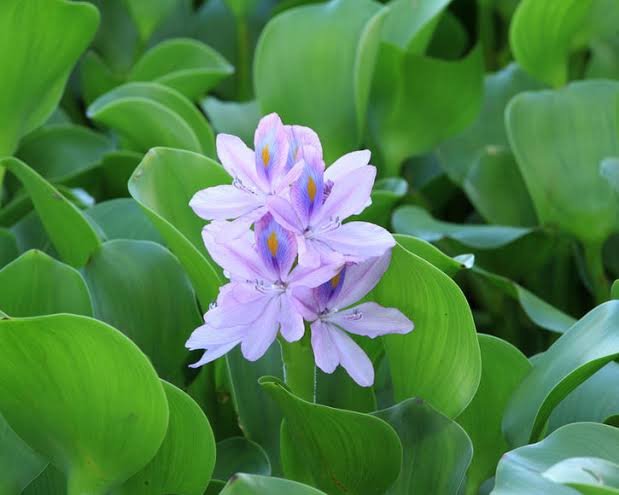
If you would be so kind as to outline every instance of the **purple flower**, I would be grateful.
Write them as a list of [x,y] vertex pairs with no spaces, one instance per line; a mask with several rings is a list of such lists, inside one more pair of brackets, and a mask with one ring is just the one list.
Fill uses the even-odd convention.
[[341,364],[353,379],[361,386],[371,386],[374,381],[374,371],[372,363],[360,346],[347,333],[373,338],[391,333],[404,334],[413,330],[414,324],[397,309],[384,307],[372,302],[366,302],[349,308],[374,288],[388,267],[390,260],[390,252],[380,257],[371,259],[361,264],[346,265],[334,278],[314,289],[298,288],[294,290],[295,302],[306,320],[311,321],[311,340],[317,366],[326,373],[331,373]]
[[360,262],[372,257],[381,256],[396,243],[389,232],[381,227],[367,222],[353,222],[342,224],[345,219],[352,215],[360,213],[371,202],[370,197],[376,174],[376,168],[368,164],[370,156],[368,151],[355,152],[343,156],[325,171],[325,166],[320,153],[314,146],[303,148],[303,171],[290,188],[289,198],[284,195],[270,197],[266,200],[269,210],[278,222],[296,235],[299,253],[299,265],[314,267],[322,263]]
[[221,290],[216,306],[206,313],[203,325],[193,332],[186,345],[190,350],[201,349],[206,350],[201,360],[192,366],[201,366],[221,356],[240,343],[243,356],[250,361],[258,360],[274,341],[279,331],[287,341],[292,342],[300,339],[304,333],[304,321],[298,310],[300,306],[294,295],[294,290],[301,287],[317,287],[337,274],[339,267],[335,265],[323,265],[313,268],[308,268],[298,265],[292,268],[298,252],[294,235],[281,227],[269,213],[255,224],[253,235],[250,230],[234,241],[222,244],[216,240],[221,230],[227,228],[229,224],[222,222],[213,222],[203,230],[203,238],[210,255],[225,271],[230,280]]
[[262,118],[256,130],[254,139],[255,151],[250,150],[237,136],[222,134],[217,135],[217,152],[223,166],[233,179],[233,185],[223,185],[207,188],[196,193],[190,202],[191,207],[197,215],[206,220],[236,220],[229,224],[225,234],[227,238],[233,238],[250,228],[251,224],[266,213],[265,204],[268,197],[286,194],[290,185],[297,179],[302,171],[302,148],[309,147],[316,148],[316,153],[322,153],[317,135],[310,129],[299,126],[284,126],[278,115],[273,113]]

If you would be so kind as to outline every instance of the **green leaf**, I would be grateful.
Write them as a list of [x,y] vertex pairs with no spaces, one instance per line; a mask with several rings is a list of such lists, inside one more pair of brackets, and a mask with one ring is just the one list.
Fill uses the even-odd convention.
[[619,356],[619,339],[615,331],[619,322],[619,301],[611,301],[593,309],[564,334],[536,361],[533,369],[514,393],[508,406],[503,422],[503,429],[510,444],[517,446],[525,444],[540,438],[543,433],[544,426],[554,407],[574,389],[606,364]]
[[111,141],[104,136],[85,127],[69,124],[60,124],[40,128],[23,139],[16,155],[49,181],[56,182],[65,182],[99,166],[104,154],[114,148]]
[[131,176],[143,157],[143,154],[125,150],[121,150],[108,153],[104,156],[101,164],[103,185],[106,197],[125,197],[129,195],[127,185]]
[[236,473],[248,473],[267,476],[271,475],[271,467],[269,459],[264,450],[256,443],[242,437],[231,437],[217,443],[217,458],[213,475],[214,479],[226,481]]
[[45,468],[48,463],[46,459],[34,451],[18,436],[14,432],[0,414],[0,469],[2,472],[2,477],[0,480],[0,493],[8,495],[13,494],[20,494]]
[[290,480],[260,476],[245,474],[239,474],[229,481],[221,493],[221,495],[262,495],[266,494],[273,495],[325,495],[324,493],[316,489]]
[[67,483],[65,477],[55,468],[50,463],[42,474],[35,479],[26,489],[23,493],[23,495],[66,495],[67,491]]
[[0,71],[3,75],[3,89],[0,95],[0,130],[0,156],[12,155],[20,138],[45,122],[57,106],[72,68],[95,34],[99,17],[96,8],[85,3],[62,0],[4,0],[0,7],[0,31],[3,35],[0,45]]
[[472,495],[477,494],[482,483],[492,475],[501,456],[509,449],[501,430],[501,423],[504,412],[511,395],[531,368],[527,358],[516,348],[501,339],[488,335],[478,335],[481,350],[482,372],[480,384],[475,396],[464,412],[457,418],[457,422],[464,428],[473,443],[474,453],[472,462],[467,474],[466,493]]
[[0,161],[0,167],[4,166],[19,179],[29,195],[50,239],[64,261],[73,266],[81,268],[100,244],[99,236],[75,206],[61,195],[57,190],[32,169],[22,162],[13,158],[8,158]]
[[371,196],[372,204],[368,207],[359,215],[350,219],[374,223],[389,229],[391,221],[392,211],[398,202],[404,198],[408,191],[408,184],[403,178],[391,178],[379,179],[375,184]]
[[385,9],[371,0],[332,0],[324,4],[301,6],[278,15],[267,24],[257,45],[254,64],[254,75],[256,94],[262,113],[277,112],[285,122],[306,125],[314,129],[321,137],[327,163],[331,162],[341,155],[358,147],[363,137],[369,92]]
[[575,39],[581,30],[591,10],[594,0],[549,0],[542,2],[534,0],[523,0],[519,5],[514,15],[510,29],[510,44],[516,60],[522,67],[539,80],[552,86],[562,86],[567,82],[568,74],[568,58]]
[[169,426],[165,437],[157,453],[147,466],[127,481],[119,488],[113,491],[113,495],[149,495],[154,493],[182,495],[203,495],[208,485],[215,462],[215,442],[211,428],[203,411],[187,394],[167,382],[163,383],[169,406]]
[[458,494],[473,454],[473,446],[465,431],[455,422],[436,411],[421,399],[409,399],[388,409],[373,414],[390,424],[397,432],[403,446],[403,463],[399,478],[385,494],[390,495],[407,495],[413,493],[423,493]]
[[185,38],[179,38],[164,41],[149,50],[134,66],[129,75],[129,81],[151,81],[160,83],[176,90],[190,100],[197,101],[217,85],[220,81],[234,72],[234,68],[218,53],[207,45],[196,40]]
[[[382,495],[398,477],[402,458],[402,448],[394,430],[383,421],[369,415],[331,408],[307,402],[290,393],[282,382],[272,377],[265,377],[259,381],[278,403],[284,414],[285,420],[282,425],[282,463],[287,477],[319,488],[329,493],[342,493],[370,495]],[[372,444],[381,448],[366,448]]]
[[611,298],[614,299],[619,299],[619,281],[617,280],[615,280],[611,288]]
[[16,258],[19,254],[16,238],[12,232],[4,228],[0,228],[0,268],[1,268]]
[[[572,458],[593,457],[602,458],[615,464],[619,463],[619,429],[595,423],[574,423],[561,428],[540,442],[533,445],[528,445],[517,449],[504,455],[498,467],[493,495],[521,495],[525,493],[543,493],[549,495],[576,495],[579,491],[552,481],[543,474],[562,461]],[[590,491],[580,493],[591,494],[601,494],[606,492],[594,492]],[[577,472],[572,464],[571,475]]]
[[58,261],[39,251],[33,250],[27,252],[5,267],[0,272],[0,307],[13,317],[37,316],[58,313],[70,313],[87,316],[92,316],[92,304],[86,283],[79,272],[73,268]]
[[155,30],[171,12],[179,1],[177,0],[124,0],[128,10],[138,30],[142,43],[148,41]]
[[542,474],[543,476],[556,483],[560,483],[574,488],[586,495],[608,495],[619,494],[619,464],[602,459],[593,457],[578,457],[564,460],[552,466]]
[[407,205],[399,208],[394,212],[393,219],[394,228],[396,232],[415,236],[430,242],[435,242],[445,238],[453,239],[466,246],[479,249],[495,249],[507,245],[532,232],[529,228],[494,225],[484,225],[454,224],[434,219],[426,210],[420,207]]
[[387,335],[383,340],[390,368],[396,402],[411,397],[420,397],[440,412],[453,419],[462,412],[473,397],[480,381],[481,365],[480,351],[472,315],[465,297],[453,280],[426,261],[397,244],[392,253],[391,265],[378,285],[368,298],[384,306],[397,308],[415,323],[415,331],[405,335]]
[[483,62],[482,53],[478,46],[462,60],[446,61],[404,52],[394,45],[383,43],[380,48],[371,94],[368,122],[371,140],[381,159],[379,170],[382,176],[398,176],[403,161],[410,156],[422,154],[431,150],[442,141],[466,128],[476,116],[480,108],[483,91]]
[[182,387],[185,380],[186,366],[191,358],[184,345],[192,331],[200,325],[201,321],[192,287],[177,259],[160,245],[146,241],[116,240],[104,243],[84,268],[83,272],[93,299],[96,317],[119,329],[133,340],[152,361],[160,376]]
[[[116,88],[98,98],[88,107],[87,116],[95,121],[113,129],[123,136],[135,150],[147,151],[154,146],[170,146],[206,154],[210,156],[214,156],[214,139],[212,130],[201,113],[180,93],[162,84],[150,82],[132,82]],[[136,121],[140,122],[139,126],[134,125]]]
[[34,318],[0,320],[0,410],[16,433],[34,449],[47,457],[68,476],[68,495],[87,493],[104,495],[113,485],[123,481],[147,464],[157,451],[165,435],[168,419],[168,407],[163,388],[150,362],[129,339],[104,323],[84,317],[69,315],[56,315]]
[[243,102],[223,101],[213,97],[208,97],[201,103],[201,107],[208,116],[215,130],[219,133],[225,133],[234,135],[239,137],[249,146],[253,149],[254,133],[260,119],[260,110],[256,101]]
[[140,240],[147,240],[161,244],[164,243],[159,233],[143,210],[135,200],[128,198],[119,198],[111,200],[96,204],[84,213],[95,222],[107,240],[121,239]]
[[619,158],[615,157],[603,159],[600,166],[600,173],[608,182],[615,191],[615,192],[619,193]]
[[547,91],[523,93],[515,97],[507,107],[506,118],[509,138],[541,223],[555,225],[586,243],[601,243],[619,227],[619,203],[609,184],[599,175],[599,164],[605,158],[619,155],[619,148],[616,100],[619,93],[619,82],[603,81],[585,81],[571,84],[561,91]]
[[453,258],[447,255],[439,249],[425,240],[415,237],[399,234],[394,235],[399,244],[408,251],[422,258],[430,263],[452,278],[463,269],[469,269],[474,266],[475,258],[473,254],[466,254]]
[[[374,387],[359,387],[342,367],[338,367],[333,373],[327,374],[315,368],[315,402],[336,408],[343,409],[365,413],[376,410],[377,404],[374,391]],[[376,345],[382,349],[382,344],[376,341]]]
[[184,267],[191,280],[203,308],[207,307],[217,296],[219,286],[223,280],[206,252],[201,239],[201,232],[205,222],[196,215],[188,205],[193,195],[201,189],[230,182],[230,178],[221,166],[209,159],[200,155],[180,150],[161,148],[154,148],[148,152],[130,180],[129,189],[132,196],[141,206]]
[[566,424],[587,421],[603,423],[612,416],[619,414],[619,365],[615,362],[610,362],[573,390],[553,411],[549,419],[548,431],[553,431]]

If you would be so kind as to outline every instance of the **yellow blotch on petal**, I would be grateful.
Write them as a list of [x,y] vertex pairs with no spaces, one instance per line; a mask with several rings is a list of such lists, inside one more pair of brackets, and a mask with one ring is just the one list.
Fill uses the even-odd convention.
[[316,184],[312,177],[308,177],[307,187],[307,191],[310,201],[312,201],[313,202],[316,196],[317,190]]
[[330,282],[333,289],[337,288],[337,287],[339,284],[341,277],[341,272],[332,278]]
[[270,159],[270,155],[269,146],[265,145],[262,150],[261,155],[264,167],[267,168],[269,164]]
[[277,256],[278,244],[278,239],[276,234],[273,230],[267,239],[267,245],[270,252],[273,257]]

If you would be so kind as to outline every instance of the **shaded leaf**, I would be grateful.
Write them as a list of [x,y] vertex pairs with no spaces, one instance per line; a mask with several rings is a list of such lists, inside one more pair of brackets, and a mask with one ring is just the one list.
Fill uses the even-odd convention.
[[221,493],[223,495],[262,495],[267,493],[270,495],[325,495],[324,493],[316,489],[290,480],[260,476],[245,474],[239,474],[232,479],[225,487]]
[[217,443],[217,459],[213,475],[214,479],[226,481],[236,473],[244,473],[268,476],[271,474],[271,469],[270,462],[266,453],[259,445],[243,437],[232,437]]

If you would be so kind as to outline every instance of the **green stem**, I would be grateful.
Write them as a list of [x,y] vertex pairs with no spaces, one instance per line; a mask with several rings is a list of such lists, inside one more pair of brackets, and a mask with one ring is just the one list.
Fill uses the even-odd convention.
[[237,17],[237,78],[237,97],[240,101],[244,101],[250,99],[252,93],[251,89],[250,66],[249,26],[248,21],[246,16],[241,15]]
[[606,275],[603,263],[602,254],[602,243],[595,242],[593,243],[588,243],[584,245],[584,254],[585,262],[589,277],[591,288],[596,304],[601,304],[609,299],[610,284]]
[[109,487],[105,488],[101,487],[101,480],[94,480],[89,476],[88,476],[86,471],[81,469],[74,469],[69,473],[67,485],[67,495],[105,495],[108,491]]
[[314,361],[314,357],[310,342],[309,331],[305,335],[299,342],[290,343],[281,338],[279,338],[284,366],[284,375],[286,384],[294,394],[303,399],[311,402],[315,402],[316,388],[316,371]]

